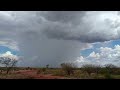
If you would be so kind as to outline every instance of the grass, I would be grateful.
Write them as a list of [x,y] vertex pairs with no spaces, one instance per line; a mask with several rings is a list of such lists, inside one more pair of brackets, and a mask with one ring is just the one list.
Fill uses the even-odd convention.
[[63,69],[47,69],[44,71],[40,68],[39,70],[38,68],[37,74],[52,74],[54,76],[65,76],[65,72],[63,71],[61,70]]
[[0,77],[0,79],[31,79],[32,77],[27,76],[20,74],[7,74],[9,75],[5,74],[1,74]]
[[120,79],[120,75],[110,75],[114,78],[112,79]]
[[[120,68],[117,68],[113,71],[115,72],[109,73],[107,69],[106,71],[106,68],[101,68],[100,72],[99,73],[95,73],[95,72],[91,70],[91,73],[90,74],[86,72],[82,71],[85,69],[78,68],[74,70],[74,74],[69,75],[67,74],[66,73],[63,69],[59,68],[50,68],[46,69],[42,68],[16,68],[15,71],[24,70],[36,70],[36,75],[48,75],[57,76],[61,76],[65,77],[69,79],[69,78],[72,79],[120,79]],[[5,68],[4,70],[1,74],[0,72],[0,79],[34,79],[32,76],[20,74],[19,72],[15,73],[16,72],[12,71],[8,74],[5,73]]]

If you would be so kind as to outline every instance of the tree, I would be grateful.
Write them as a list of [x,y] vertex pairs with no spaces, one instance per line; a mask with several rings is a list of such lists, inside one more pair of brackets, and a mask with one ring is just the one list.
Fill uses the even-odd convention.
[[106,64],[105,67],[108,68],[117,68],[115,65],[111,64]]
[[16,66],[17,60],[17,59],[9,57],[0,57],[0,63],[4,65],[6,68],[6,74],[8,74],[11,69]]
[[46,66],[47,70],[49,68],[49,64],[47,64]]
[[62,68],[66,73],[68,75],[74,74],[74,69],[77,67],[72,63],[62,63],[61,66]]
[[94,73],[99,74],[101,70],[101,66],[99,65],[95,65],[93,66],[94,70]]
[[87,65],[83,65],[82,68],[83,72],[87,72],[89,75],[90,77],[91,73],[95,73],[98,74],[100,70],[101,67],[100,66],[96,66],[91,64],[85,64]]
[[105,67],[108,73],[111,74],[115,72],[117,67],[115,65],[111,64],[106,64]]

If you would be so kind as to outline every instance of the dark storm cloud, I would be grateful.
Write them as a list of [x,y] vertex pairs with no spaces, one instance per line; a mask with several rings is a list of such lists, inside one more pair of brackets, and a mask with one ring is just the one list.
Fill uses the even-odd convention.
[[[45,12],[42,14],[41,15],[46,18],[46,19],[50,21],[57,22],[67,23],[72,22],[70,23],[76,24],[80,22],[77,20],[82,19],[80,18],[84,16],[86,12],[84,11],[51,11],[49,12]],[[40,15],[40,14],[39,13],[39,15]]]
[[[110,13],[112,17],[104,17],[100,14],[102,13],[92,12],[63,12],[58,11],[56,12],[52,11],[54,12],[45,12],[43,17],[48,21],[45,27],[42,31],[48,38],[60,39],[67,40],[76,40],[80,42],[92,43],[97,42],[102,42],[111,40],[118,39],[118,34],[119,28],[118,30],[114,30],[117,29],[119,26],[119,22],[116,20],[110,19],[114,17],[112,14],[113,13],[101,12],[104,14],[109,16]],[[110,31],[108,34],[108,30]]]
[[57,66],[62,62],[66,61],[67,60],[72,60],[76,59],[77,56],[79,56],[81,48],[82,49],[89,48],[92,46],[89,44],[84,44],[74,41],[70,41],[62,40],[52,39],[46,38],[43,34],[39,33],[36,33],[32,31],[27,32],[21,33],[19,41],[20,44],[19,45],[21,51],[23,56],[24,56],[24,59],[22,63],[21,61],[21,65],[26,66],[45,66],[46,64],[50,64],[52,66]]

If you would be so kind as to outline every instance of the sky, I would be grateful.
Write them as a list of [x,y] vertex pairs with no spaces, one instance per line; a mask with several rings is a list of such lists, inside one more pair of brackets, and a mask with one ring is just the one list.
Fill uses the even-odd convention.
[[48,64],[52,67],[56,67],[60,65],[61,63],[66,62],[70,62],[74,63],[79,67],[83,65],[84,64],[99,64],[97,65],[113,64],[119,66],[120,66],[120,12],[118,11],[0,11],[0,55],[11,55],[11,56],[19,58],[18,66],[26,66],[37,67],[44,66]]

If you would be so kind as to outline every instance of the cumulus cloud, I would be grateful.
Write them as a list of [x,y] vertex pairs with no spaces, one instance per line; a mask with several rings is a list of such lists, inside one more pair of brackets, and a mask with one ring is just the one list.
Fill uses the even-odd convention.
[[85,64],[96,64],[101,65],[110,64],[114,64],[118,66],[120,66],[120,45],[115,45],[114,48],[105,47],[101,47],[99,48],[99,52],[97,53],[93,51],[93,52],[89,54],[89,56],[84,57],[82,56],[78,57],[76,61],[74,62],[78,63],[79,66]]
[[0,57],[5,58],[10,58],[12,60],[18,60],[19,59],[18,56],[17,56],[13,54],[9,51],[5,52],[7,53],[0,54]]

